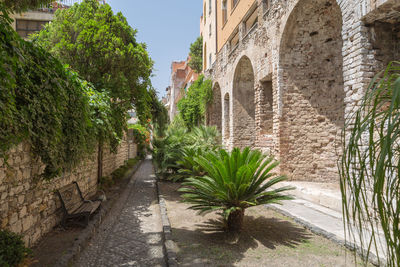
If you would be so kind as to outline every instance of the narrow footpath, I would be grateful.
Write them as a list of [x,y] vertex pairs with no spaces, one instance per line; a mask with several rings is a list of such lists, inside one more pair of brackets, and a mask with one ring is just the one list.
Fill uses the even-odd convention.
[[150,159],[147,158],[132,177],[127,187],[107,217],[101,225],[99,231],[91,241],[89,245],[82,253],[75,266],[79,267],[88,266],[94,266],[98,267],[105,266],[166,266],[163,248],[162,230],[161,217],[158,202],[156,184],[153,165]]

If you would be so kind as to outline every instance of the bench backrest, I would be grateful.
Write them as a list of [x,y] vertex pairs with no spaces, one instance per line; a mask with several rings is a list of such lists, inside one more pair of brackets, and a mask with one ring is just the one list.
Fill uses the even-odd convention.
[[62,203],[62,205],[66,211],[70,214],[75,210],[81,206],[84,200],[78,185],[77,182],[73,182],[73,183],[66,186],[58,190],[58,194]]

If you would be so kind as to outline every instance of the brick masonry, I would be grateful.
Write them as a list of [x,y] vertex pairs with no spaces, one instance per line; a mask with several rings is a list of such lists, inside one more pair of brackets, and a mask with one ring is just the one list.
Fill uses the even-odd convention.
[[399,5],[396,0],[271,0],[268,9],[258,0],[258,25],[251,29],[246,29],[245,23],[239,24],[239,45],[231,48],[229,42],[220,51],[212,69],[206,73],[221,90],[220,99],[214,104],[222,106],[216,110],[222,110],[221,121],[216,121],[222,129],[223,141],[226,148],[251,146],[271,153],[281,161],[280,171],[294,180],[300,180],[320,182],[338,182],[337,159],[341,152],[340,137],[345,119],[358,104],[373,76],[380,71],[392,60],[400,60]]
[[[25,243],[29,246],[34,245],[43,235],[47,233],[55,226],[59,223],[62,217],[61,205],[55,193],[56,190],[74,181],[78,182],[84,196],[89,197],[93,196],[97,190],[97,152],[95,153],[84,162],[72,170],[50,181],[44,181],[36,176],[44,169],[44,165],[36,158],[32,154],[30,146],[26,143],[22,143],[9,151],[7,165],[0,158],[0,229],[8,229],[12,231],[23,235]],[[128,158],[129,150],[128,145],[128,141],[124,140],[121,144],[116,154],[112,154],[106,148],[103,157],[103,175],[106,176],[123,164]]]

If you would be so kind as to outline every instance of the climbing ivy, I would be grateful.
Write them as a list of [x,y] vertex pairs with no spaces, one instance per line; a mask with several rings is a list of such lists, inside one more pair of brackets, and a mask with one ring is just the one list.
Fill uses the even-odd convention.
[[99,138],[103,138],[110,144],[118,143],[118,139],[111,121],[112,111],[110,97],[105,93],[98,93],[90,83],[83,80],[75,73],[45,50],[21,39],[11,27],[8,12],[3,3],[0,3],[0,124],[0,157],[7,159],[7,150],[25,140],[30,143],[33,154],[39,157],[46,167],[42,175],[47,179],[51,179],[80,162],[84,157],[93,152]]
[[212,99],[212,80],[206,80],[203,75],[200,75],[198,79],[190,86],[186,94],[178,103],[178,109],[186,125],[190,129],[199,125],[204,122],[206,110],[206,106]]

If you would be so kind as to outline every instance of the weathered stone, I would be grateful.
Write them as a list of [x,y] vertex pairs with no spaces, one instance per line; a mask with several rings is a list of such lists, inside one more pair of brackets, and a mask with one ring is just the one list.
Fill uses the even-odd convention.
[[21,218],[25,217],[26,213],[27,215],[27,210],[26,206],[23,206],[19,213],[19,217]]
[[[92,196],[97,190],[97,158],[95,154],[91,160],[84,161],[73,171],[60,177],[55,178],[50,182],[44,182],[40,180],[34,180],[34,176],[39,174],[44,170],[45,166],[30,156],[30,144],[22,143],[9,151],[9,159],[7,168],[3,164],[3,159],[0,159],[0,210],[1,228],[7,228],[17,233],[24,234],[24,240],[28,246],[32,246],[42,236],[53,228],[62,219],[62,214],[56,211],[61,208],[54,191],[76,180],[81,185],[82,193],[88,197]],[[127,142],[123,141],[120,145],[127,148],[119,149],[117,154],[110,153],[105,148],[105,171],[107,175],[123,164],[128,155]]]
[[[371,6],[371,2],[364,0],[306,0],[270,1],[270,12],[264,11],[260,0],[258,6],[258,25],[249,33],[243,23],[239,23],[239,45],[233,49],[228,42],[222,47],[212,68],[204,73],[214,81],[214,88],[220,89],[219,99],[214,98],[207,111],[208,124],[222,126],[223,142],[227,148],[250,146],[271,152],[281,161],[280,170],[292,179],[319,182],[338,182],[338,170],[334,167],[341,152],[340,135],[344,125],[344,119],[354,108],[362,97],[373,76],[384,68],[392,60],[400,60],[399,12],[395,11],[400,5],[391,0],[383,0],[379,9]],[[360,6],[366,6],[367,13],[360,12]],[[390,15],[383,11],[390,4]],[[222,118],[221,122],[213,118]]]

